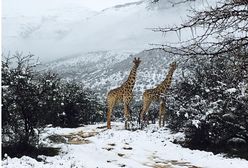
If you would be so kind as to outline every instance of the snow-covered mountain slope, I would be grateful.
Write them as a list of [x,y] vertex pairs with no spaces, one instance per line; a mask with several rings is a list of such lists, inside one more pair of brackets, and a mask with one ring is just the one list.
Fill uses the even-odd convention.
[[[142,63],[139,69],[135,91],[139,93],[135,95],[141,95],[141,91],[146,88],[150,88],[163,80],[170,64],[176,58],[166,55],[161,51],[142,51],[148,48],[153,48],[148,44],[155,43],[163,43],[163,41],[168,41],[172,42],[178,39],[176,33],[167,34],[165,39],[161,33],[155,33],[146,28],[162,27],[166,25],[172,25],[181,22],[186,16],[186,11],[189,5],[183,4],[172,7],[170,0],[164,0],[152,5],[150,0],[106,0],[103,2],[99,0],[56,0],[52,1],[46,0],[39,0],[35,1],[29,0],[3,0],[3,50],[8,52],[9,50],[13,53],[17,50],[25,53],[29,52],[39,57],[43,63],[56,60],[45,67],[61,73],[63,78],[76,80],[95,90],[102,96],[106,94],[107,90],[119,86],[126,78],[132,66],[132,61],[134,56],[141,57]],[[191,2],[199,7],[204,5],[200,2]],[[177,74],[181,71],[177,69]]]
[[[235,158],[225,158],[222,154],[215,155],[210,152],[195,150],[191,150],[172,143],[174,139],[184,138],[181,133],[171,134],[169,130],[165,128],[159,128],[154,125],[149,125],[149,127],[144,130],[130,131],[124,130],[124,123],[114,123],[113,121],[111,130],[107,130],[103,127],[106,123],[102,124],[90,125],[74,129],[63,128],[46,128],[44,132],[41,135],[40,142],[47,146],[61,147],[60,155],[52,157],[44,156],[39,156],[39,158],[43,160],[39,162],[29,157],[25,156],[21,158],[12,158],[8,157],[2,161],[2,168],[14,168],[18,167],[27,168],[66,168],[70,167],[74,168],[78,167],[83,168],[115,168],[119,167],[136,168],[147,168],[151,167],[158,168],[225,168],[248,168],[248,161],[246,160]],[[56,144],[51,142],[47,137],[50,135],[67,135],[71,133],[75,134],[74,144],[68,143],[62,143]],[[89,137],[81,135],[96,135]]]
[[[133,61],[134,57],[140,57],[141,61],[142,61],[138,69],[137,74],[137,78],[134,90],[137,97],[139,100],[141,97],[143,89],[151,88],[160,83],[165,77],[169,69],[169,64],[177,60],[176,57],[167,55],[161,50],[154,49],[145,51],[135,54],[128,52],[121,52],[107,51],[91,52],[80,55],[73,58],[69,58],[55,61],[49,64],[46,64],[44,68],[59,73],[64,79],[71,80],[75,80],[82,83],[87,87],[91,88],[103,98],[106,96],[107,91],[114,88],[119,86],[126,80],[133,65]],[[181,69],[179,64],[178,70],[175,72],[173,84],[175,81],[181,73]],[[90,59],[94,56],[94,60]]]
[[131,0],[106,0],[103,2],[100,0],[88,0],[84,1],[78,0],[56,0],[52,1],[46,0],[39,0],[35,1],[29,0],[3,0],[2,29],[3,52],[9,52],[22,51],[25,53],[31,53],[39,57],[44,62],[48,60],[52,60],[66,56],[75,55],[87,52],[106,50],[113,50],[117,51],[122,50],[133,52],[138,52],[151,47],[149,44],[154,43],[161,43],[166,40],[171,42],[177,38],[176,34],[167,34],[166,39],[159,33],[155,33],[146,28],[162,27],[166,25],[172,25],[181,22],[186,16],[187,5],[179,5],[173,8],[167,0],[159,4],[151,5],[149,1]]

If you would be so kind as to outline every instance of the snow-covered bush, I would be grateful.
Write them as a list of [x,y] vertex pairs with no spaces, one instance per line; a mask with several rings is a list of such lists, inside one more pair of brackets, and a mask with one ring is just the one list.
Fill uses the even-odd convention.
[[40,110],[39,115],[40,113],[40,122],[44,125],[49,124],[53,124],[53,126],[70,127],[77,127],[83,124],[87,124],[102,121],[103,119],[103,114],[100,112],[103,110],[103,106],[99,102],[95,93],[90,90],[86,89],[80,84],[74,81],[66,82],[62,81],[62,79],[58,77],[58,74],[47,72],[48,73],[41,74],[38,78],[39,82],[38,87],[39,85],[39,93],[43,96],[40,96],[39,102]]
[[36,79],[37,81],[37,85],[39,92],[40,96],[39,97],[39,113],[38,111],[39,117],[39,124],[43,126],[50,124],[56,125],[58,122],[58,115],[60,114],[62,110],[61,105],[62,100],[61,91],[62,88],[61,83],[62,83],[61,78],[59,78],[57,74],[49,72],[44,72],[46,73],[38,74],[38,75]]
[[193,68],[191,74],[183,79],[173,87],[168,99],[170,120],[169,118],[169,126],[176,131],[185,131],[186,137],[186,144],[192,147],[197,148],[206,149],[218,147],[223,149],[233,149],[233,139],[239,139],[240,144],[235,144],[235,150],[240,150],[248,152],[248,100],[247,81],[248,69],[247,67],[248,59],[247,55],[231,54],[230,55],[211,58],[212,59],[192,60],[192,66]]
[[38,73],[35,68],[36,66],[36,61],[33,61],[33,55],[23,56],[21,54],[17,54],[10,58],[3,58],[2,63],[2,138],[3,146],[8,146],[17,144],[37,146],[38,142],[38,138],[39,130],[46,126],[48,124],[53,124],[53,126],[70,127],[77,127],[83,124],[98,122],[103,119],[102,106],[95,95],[95,93],[82,87],[82,85],[74,82],[64,82],[57,76],[59,75],[50,72],[44,73]]
[[[35,76],[33,69],[35,63],[30,62],[34,56],[30,55],[23,57],[19,54],[16,54],[13,59],[4,59],[3,57],[2,64],[2,135],[3,135],[2,139],[3,145],[9,145],[13,143],[30,144],[37,144],[37,135],[33,129],[37,127],[38,121],[38,107],[39,102],[37,86],[33,80]],[[16,61],[13,63],[9,62],[11,61]]]
[[96,95],[92,91],[85,89],[81,86],[75,82],[71,82],[69,83],[63,84],[62,87],[61,93],[62,99],[61,103],[62,109],[58,115],[59,119],[58,120],[57,125],[65,127],[77,127],[83,124],[88,124],[96,122],[99,122],[103,120],[103,106],[98,100]]

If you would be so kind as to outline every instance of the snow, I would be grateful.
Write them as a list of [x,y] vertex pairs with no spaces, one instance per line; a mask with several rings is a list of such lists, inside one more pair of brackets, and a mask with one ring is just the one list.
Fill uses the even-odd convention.
[[198,120],[192,120],[192,124],[197,128],[199,128],[199,124],[202,123]]
[[[184,168],[192,166],[211,168],[232,168],[237,167],[248,168],[248,161],[237,158],[225,158],[222,154],[216,155],[210,152],[195,150],[191,150],[172,143],[173,139],[182,138],[182,134],[172,134],[167,128],[158,128],[157,125],[149,125],[147,129],[132,131],[124,130],[124,123],[116,122],[112,122],[112,129],[108,130],[102,127],[106,125],[106,123],[86,126],[73,129],[65,128],[46,128],[41,136],[41,142],[50,146],[61,147],[61,151],[59,155],[54,157],[40,156],[43,160],[42,162],[38,162],[30,157],[24,156],[21,158],[7,158],[2,161],[2,167],[7,168],[17,168],[15,167],[30,168],[32,167],[41,168],[55,167],[54,168],[80,167],[93,168],[91,167],[108,168],[124,167],[133,168],[143,168],[159,166],[169,166],[173,168]],[[50,144],[45,137],[56,134],[63,135],[74,133],[83,132],[94,132],[98,133],[94,136],[87,138],[91,143],[86,144]]]
[[246,96],[246,92],[248,89],[248,84],[244,83],[246,82],[242,82],[239,84],[239,88],[241,91],[241,95],[242,97]]
[[225,93],[230,93],[231,94],[237,92],[237,89],[235,88],[232,88],[225,90]]
[[241,143],[245,144],[246,142],[244,139],[235,137],[230,139],[229,138],[228,143]]

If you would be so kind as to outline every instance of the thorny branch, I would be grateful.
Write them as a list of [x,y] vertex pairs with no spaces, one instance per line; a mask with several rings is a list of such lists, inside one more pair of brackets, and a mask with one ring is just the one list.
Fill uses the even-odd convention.
[[[215,7],[212,6],[207,9],[203,11],[198,11],[191,8],[193,15],[189,17],[188,21],[178,26],[169,27],[161,28],[157,28],[151,29],[155,32],[161,32],[166,35],[166,33],[175,32],[179,37],[179,42],[175,44],[170,43],[162,44],[163,45],[153,44],[156,47],[162,49],[166,52],[173,54],[179,55],[194,56],[200,55],[213,56],[220,55],[238,50],[241,48],[248,48],[248,0],[235,0],[231,1],[224,1],[218,2]],[[192,38],[188,40],[181,40],[181,35],[182,31],[188,31],[190,30],[192,34]],[[197,32],[197,30],[203,30],[203,33]]]

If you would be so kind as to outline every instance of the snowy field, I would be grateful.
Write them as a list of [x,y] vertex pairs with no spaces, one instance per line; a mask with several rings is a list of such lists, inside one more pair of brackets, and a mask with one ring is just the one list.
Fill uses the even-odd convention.
[[[25,156],[19,159],[17,158],[8,158],[2,161],[2,167],[7,168],[52,168],[77,168],[115,168],[119,167],[136,168],[145,168],[149,167],[158,168],[248,168],[248,161],[246,160],[235,158],[225,158],[222,154],[214,155],[213,153],[196,150],[191,150],[172,143],[173,139],[183,138],[182,134],[171,134],[167,128],[159,128],[155,125],[150,125],[147,129],[132,131],[124,130],[124,124],[119,122],[113,122],[111,130],[107,130],[104,126],[107,124],[90,125],[74,129],[63,128],[46,128],[41,136],[40,143],[55,147],[61,147],[60,154],[53,157],[39,156],[43,161],[39,162],[29,157]],[[66,143],[61,143],[57,144],[49,142],[47,137],[54,134],[65,136],[71,135],[72,139]]]

